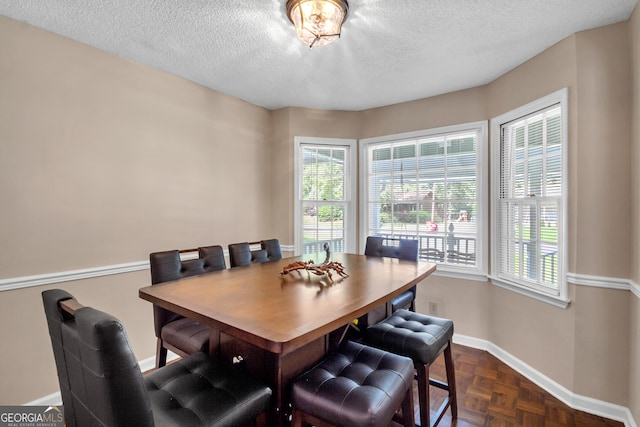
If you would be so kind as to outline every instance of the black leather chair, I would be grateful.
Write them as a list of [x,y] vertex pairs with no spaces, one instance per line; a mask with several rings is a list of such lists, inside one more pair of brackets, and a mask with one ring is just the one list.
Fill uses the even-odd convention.
[[[199,352],[208,352],[209,346],[210,328],[195,321],[154,305],[154,328],[157,339],[156,368],[166,365],[167,349],[183,357]],[[182,261],[180,257],[180,251],[176,250],[150,253],[150,261],[152,285],[175,280],[182,278],[225,269],[226,267],[222,246],[199,247],[199,258]]]
[[[247,242],[228,244],[230,266],[231,268],[251,265],[253,263],[261,263],[279,260],[282,256],[279,241],[275,239],[259,241],[257,242]],[[260,249],[252,250],[251,247],[260,244]]]
[[[42,296],[58,374],[66,423],[68,427],[107,426],[115,427],[174,426],[240,426],[255,420],[259,416],[264,421],[263,413],[270,401],[271,390],[230,365],[201,353],[185,358],[143,376],[122,324],[114,317],[90,307],[82,307],[64,290],[55,289],[43,292]],[[71,312],[62,307],[69,303],[73,306]]]
[[[413,261],[418,261],[418,240],[376,236],[368,236],[365,248],[365,255],[370,256],[394,258]],[[393,299],[391,303],[391,311],[392,313],[399,309],[407,309],[411,311],[415,311],[416,286],[413,287]],[[359,324],[365,328],[386,318],[387,314],[384,307],[378,307],[366,315],[359,319]]]

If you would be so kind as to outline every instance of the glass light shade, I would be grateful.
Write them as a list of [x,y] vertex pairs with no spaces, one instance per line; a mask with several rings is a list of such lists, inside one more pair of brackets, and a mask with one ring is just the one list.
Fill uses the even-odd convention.
[[341,29],[342,24],[346,18],[348,7],[346,0],[288,0],[287,5],[287,11],[289,18],[296,28],[297,38],[310,47],[327,45],[340,37]]

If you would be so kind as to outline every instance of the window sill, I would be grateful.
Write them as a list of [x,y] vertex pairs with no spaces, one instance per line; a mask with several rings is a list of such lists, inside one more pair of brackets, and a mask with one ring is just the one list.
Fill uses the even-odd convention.
[[488,280],[488,275],[475,271],[462,271],[458,269],[453,269],[448,266],[441,264],[437,264],[437,269],[432,275],[436,276],[453,278],[467,280],[485,282]]
[[571,301],[558,295],[549,294],[532,288],[528,288],[520,285],[502,280],[494,277],[490,277],[492,284],[501,288],[544,302],[555,306],[564,309],[568,307]]

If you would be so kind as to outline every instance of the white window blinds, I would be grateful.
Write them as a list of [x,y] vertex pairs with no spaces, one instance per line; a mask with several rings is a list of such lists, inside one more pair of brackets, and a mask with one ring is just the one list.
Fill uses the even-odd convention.
[[562,263],[560,250],[562,232],[563,150],[562,107],[557,104],[500,125],[500,174],[497,213],[497,273],[499,278],[557,294]]
[[295,137],[295,177],[296,195],[294,227],[296,255],[323,253],[323,245],[328,242],[333,252],[356,252],[356,226],[355,207],[356,181],[353,176],[356,169],[356,161],[355,156],[356,140],[302,137]]
[[487,274],[483,254],[486,211],[482,185],[482,150],[486,140],[486,121],[407,134],[395,135],[362,141],[363,169],[363,236],[375,235],[419,240],[419,259],[439,263],[439,272],[448,271],[466,274]]

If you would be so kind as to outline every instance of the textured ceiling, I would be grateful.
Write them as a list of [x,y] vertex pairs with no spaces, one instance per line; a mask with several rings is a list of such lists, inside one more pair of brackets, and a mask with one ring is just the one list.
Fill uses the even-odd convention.
[[418,99],[488,83],[572,33],[628,19],[638,0],[349,0],[350,8],[341,39],[330,45],[310,50],[296,39],[294,29],[285,14],[285,0],[0,0],[0,14],[50,31],[192,81],[218,91],[270,109],[292,106],[326,109],[360,110]]

